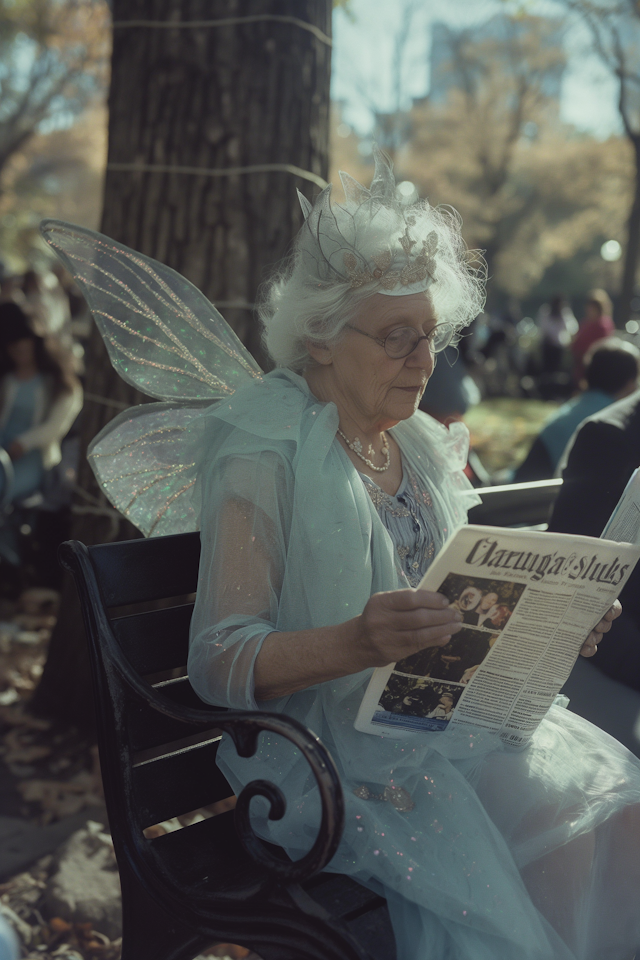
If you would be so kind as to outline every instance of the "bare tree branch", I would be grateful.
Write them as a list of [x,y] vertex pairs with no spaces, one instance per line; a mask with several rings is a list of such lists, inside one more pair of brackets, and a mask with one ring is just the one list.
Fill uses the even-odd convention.
[[564,7],[582,19],[590,31],[594,50],[601,60],[618,80],[618,108],[626,135],[633,147],[635,164],[634,194],[627,222],[627,239],[620,298],[619,322],[624,325],[631,315],[631,300],[635,294],[638,259],[640,254],[640,109],[634,108],[631,90],[635,88],[636,104],[640,93],[640,0],[613,0],[609,3],[604,0],[561,0]]
[[43,121],[53,118],[58,113],[79,114],[106,82],[105,71],[107,51],[108,15],[104,0],[44,0],[40,3],[19,7],[0,1],[0,174],[8,162],[38,130]]

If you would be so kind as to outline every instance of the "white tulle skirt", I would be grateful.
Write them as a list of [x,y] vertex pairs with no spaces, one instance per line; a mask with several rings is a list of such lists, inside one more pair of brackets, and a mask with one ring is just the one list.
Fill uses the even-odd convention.
[[[495,752],[486,754],[478,764],[452,762],[452,767],[459,767],[506,846],[486,850],[483,864],[458,855],[454,836],[432,861],[432,882],[439,872],[450,899],[444,911],[441,903],[431,906],[428,888],[421,897],[413,885],[414,868],[404,886],[360,874],[359,879],[387,897],[398,949],[398,960],[621,960],[631,960],[640,948],[640,761],[609,735],[568,711],[555,707],[550,711],[529,748],[521,753]],[[474,844],[485,836],[485,823],[470,821],[479,814],[472,803],[469,823],[460,824],[459,839]],[[448,825],[436,824],[443,842]]]
[[[565,709],[553,705],[525,751],[506,750],[495,737],[476,731],[438,742],[438,751],[416,740],[416,746],[357,733],[345,723],[342,743],[318,715],[315,727],[339,763],[346,801],[346,822],[343,840],[328,869],[349,875],[387,897],[396,940],[398,960],[631,960],[640,948],[640,760],[609,735]],[[308,849],[317,831],[320,813],[317,795],[307,771],[303,778],[294,764],[279,780],[289,802],[287,816],[280,822],[255,821],[260,834],[284,846],[295,859]],[[268,738],[256,758],[239,761],[231,744],[222,745],[217,761],[234,786],[280,769],[287,744]],[[357,795],[364,780],[376,794],[376,784],[402,786],[414,802],[413,810],[397,810],[389,803]]]

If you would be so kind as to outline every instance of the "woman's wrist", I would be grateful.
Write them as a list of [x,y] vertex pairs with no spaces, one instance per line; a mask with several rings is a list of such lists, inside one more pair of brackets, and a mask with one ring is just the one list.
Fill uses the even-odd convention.
[[357,640],[360,616],[337,625],[304,631],[272,633],[266,638],[258,655],[254,668],[255,698],[259,700],[277,699],[321,683],[359,672],[368,666],[358,648]]

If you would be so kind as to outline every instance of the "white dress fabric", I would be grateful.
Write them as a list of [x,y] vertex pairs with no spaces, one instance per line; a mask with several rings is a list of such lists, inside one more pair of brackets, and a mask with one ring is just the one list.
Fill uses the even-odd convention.
[[[357,472],[336,438],[338,415],[335,405],[319,403],[298,375],[278,370],[211,408],[195,425],[202,457],[197,490],[203,548],[190,648],[189,677],[205,701],[238,709],[268,709],[294,716],[319,735],[336,760],[346,796],[346,825],[343,839],[329,869],[350,875],[388,897],[400,960],[631,960],[640,942],[640,761],[609,736],[563,708],[552,706],[527,749],[517,752],[505,747],[496,736],[472,727],[416,736],[402,741],[356,732],[353,722],[371,671],[312,686],[287,698],[257,704],[253,694],[253,666],[263,640],[271,632],[330,626],[359,615],[371,593],[409,585],[405,564],[419,562],[422,573],[437,545],[464,521],[467,507],[478,500],[461,472],[466,459],[467,431],[458,423],[450,431],[420,412],[391,430],[404,456],[405,478],[396,498],[401,516],[385,522],[383,502]],[[319,800],[307,764],[287,742],[263,733],[255,757],[239,759],[230,741],[223,742],[217,760],[236,793],[251,779],[265,778],[278,784],[289,801],[285,819],[270,824],[256,800],[256,828],[296,859],[311,846],[319,823]],[[381,800],[364,800],[353,792],[364,783],[377,795],[390,785],[409,791],[415,808],[404,812]],[[416,526],[415,543],[407,543],[408,522]]]

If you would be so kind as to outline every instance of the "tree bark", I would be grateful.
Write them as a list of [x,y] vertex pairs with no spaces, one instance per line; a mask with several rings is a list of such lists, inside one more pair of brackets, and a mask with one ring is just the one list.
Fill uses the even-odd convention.
[[618,326],[624,328],[632,313],[631,303],[635,295],[638,260],[640,255],[640,136],[630,137],[634,150],[635,169],[634,196],[627,223],[627,240],[620,294],[620,301],[618,315]]
[[[308,24],[330,36],[332,2],[323,0],[113,0],[114,37],[109,105],[109,145],[102,228],[103,233],[178,270],[213,300],[261,365],[265,363],[253,306],[261,282],[284,255],[302,221],[295,188],[312,198],[319,187],[289,172],[230,173],[223,176],[150,170],[148,166],[188,167],[211,171],[265,164],[289,164],[326,179],[328,172],[330,45],[303,25]],[[36,709],[84,725],[91,723],[90,688],[84,644],[72,590],[67,586],[45,669],[33,702]],[[87,381],[93,394],[129,404],[145,399],[121,381],[110,365],[96,329],[87,355]],[[110,520],[85,515],[75,518],[73,537],[92,544],[108,538]],[[117,410],[90,401],[83,412],[82,431],[84,448]],[[188,22],[253,17],[259,14],[278,18],[196,27],[117,26],[132,20]],[[92,495],[99,495],[87,463],[83,463],[79,484]],[[136,535],[122,525],[119,537]],[[117,164],[136,164],[138,169],[119,169]]]

